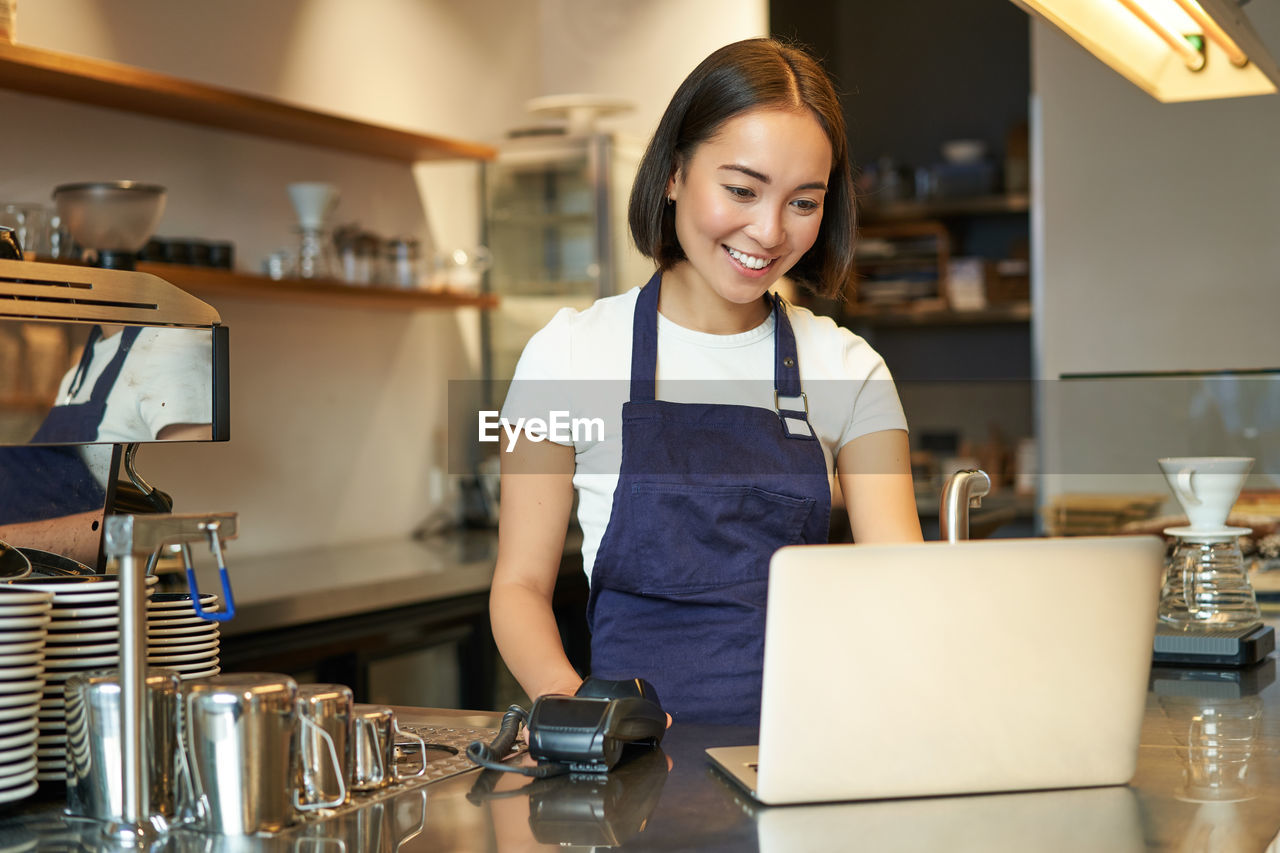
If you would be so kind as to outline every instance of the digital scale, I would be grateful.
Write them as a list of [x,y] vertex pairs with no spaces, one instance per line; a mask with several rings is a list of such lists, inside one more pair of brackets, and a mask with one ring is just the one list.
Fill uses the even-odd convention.
[[1153,663],[1245,667],[1261,661],[1275,649],[1275,630],[1270,626],[1261,623],[1238,628],[1181,630],[1158,622],[1155,635]]

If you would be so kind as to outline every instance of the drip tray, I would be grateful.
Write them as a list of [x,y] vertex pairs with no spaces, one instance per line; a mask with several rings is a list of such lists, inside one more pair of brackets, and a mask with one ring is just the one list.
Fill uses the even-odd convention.
[[1226,666],[1247,666],[1262,660],[1275,649],[1275,631],[1271,626],[1260,624],[1239,628],[1186,631],[1158,623],[1155,634],[1153,662],[1159,664],[1180,664]]

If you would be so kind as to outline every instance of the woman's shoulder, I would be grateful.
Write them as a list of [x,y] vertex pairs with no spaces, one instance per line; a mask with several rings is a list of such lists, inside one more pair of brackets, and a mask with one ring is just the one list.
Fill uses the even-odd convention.
[[788,303],[788,316],[797,340],[797,345],[802,351],[801,365],[806,366],[805,353],[811,366],[815,358],[823,371],[846,377],[851,373],[866,375],[883,369],[883,359],[866,340],[828,316],[815,314],[810,308]]

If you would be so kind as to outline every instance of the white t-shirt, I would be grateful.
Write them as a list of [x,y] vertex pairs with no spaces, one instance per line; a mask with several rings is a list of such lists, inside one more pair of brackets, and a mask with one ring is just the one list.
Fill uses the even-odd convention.
[[[161,429],[174,424],[212,424],[212,338],[208,330],[148,327],[141,329],[122,365],[120,374],[107,396],[106,407],[95,440],[100,443],[127,443],[154,440]],[[56,400],[59,405],[88,402],[98,379],[117,353],[123,335],[118,333],[94,343],[93,355],[84,379],[74,395],[68,394],[75,370],[70,371],[63,377]],[[102,485],[111,447],[86,445],[80,448],[82,455]]]
[[[519,361],[501,415],[512,428],[522,419],[538,418],[548,424],[549,440],[574,447],[576,467],[573,481],[578,493],[578,519],[583,532],[583,561],[588,578],[609,519],[621,461],[621,407],[629,398],[634,310],[641,287],[599,301],[584,311],[564,308],[528,342]],[[808,404],[810,424],[821,442],[829,473],[840,448],[852,439],[881,430],[908,428],[890,373],[881,358],[862,338],[805,308],[787,305],[797,345],[801,382]],[[657,399],[674,402],[743,405],[774,409],[775,322],[772,314],[762,325],[741,334],[718,335],[688,330],[658,314]],[[799,401],[783,401],[784,408],[803,408]]]

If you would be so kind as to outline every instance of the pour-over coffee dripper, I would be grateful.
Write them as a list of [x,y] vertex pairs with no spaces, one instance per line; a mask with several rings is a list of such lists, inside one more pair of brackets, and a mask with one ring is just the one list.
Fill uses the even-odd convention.
[[1157,460],[1169,486],[1188,519],[1188,527],[1166,531],[1176,536],[1186,532],[1200,535],[1233,533],[1240,535],[1249,531],[1243,528],[1227,528],[1226,521],[1238,497],[1254,461],[1248,457],[1170,457]]
[[151,237],[164,211],[166,196],[165,187],[129,181],[62,184],[52,194],[60,217],[74,241],[84,248],[97,251],[97,266],[112,269],[133,270],[138,253]]
[[332,252],[326,228],[327,221],[339,201],[338,189],[330,184],[315,182],[289,183],[287,190],[299,222],[300,241],[297,268],[298,277],[307,279],[332,277]]
[[1178,540],[1167,567],[1158,615],[1163,622],[1185,629],[1200,627],[1215,629],[1243,627],[1257,623],[1261,618],[1255,595],[1246,572],[1238,537],[1251,533],[1250,528],[1228,527],[1226,522],[1254,460],[1246,457],[1178,457],[1158,460],[1171,489],[1190,522],[1187,526],[1170,528],[1163,531]]

